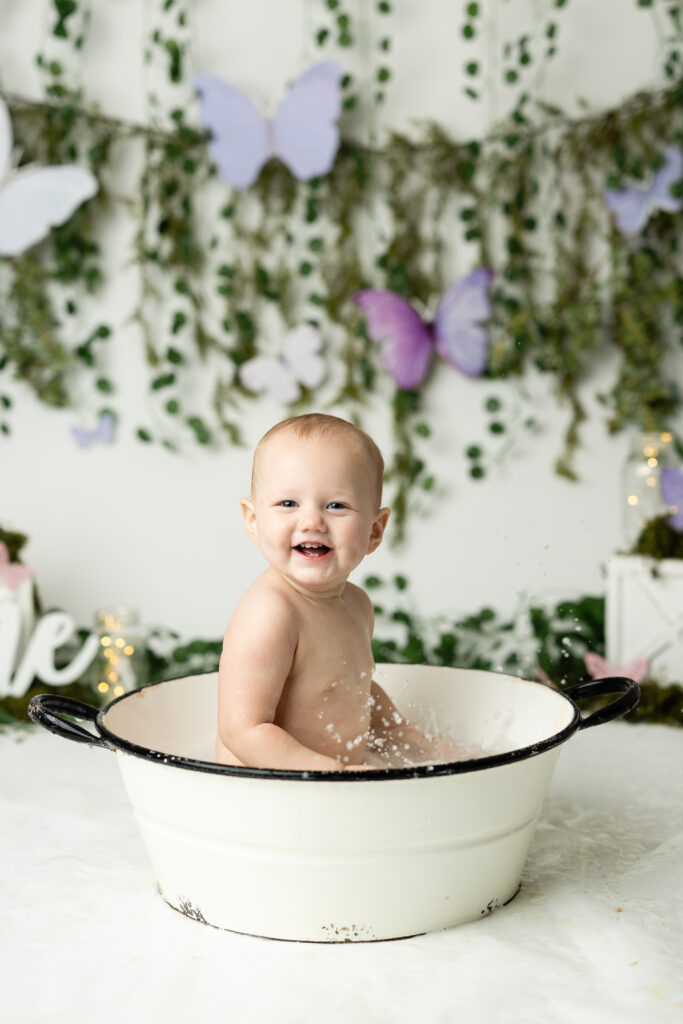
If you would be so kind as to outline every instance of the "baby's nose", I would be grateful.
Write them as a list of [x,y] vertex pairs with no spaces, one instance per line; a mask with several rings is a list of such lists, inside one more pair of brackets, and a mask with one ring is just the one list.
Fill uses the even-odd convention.
[[326,531],[326,524],[323,512],[320,508],[314,507],[306,507],[302,509],[301,518],[301,527],[308,530],[322,532]]

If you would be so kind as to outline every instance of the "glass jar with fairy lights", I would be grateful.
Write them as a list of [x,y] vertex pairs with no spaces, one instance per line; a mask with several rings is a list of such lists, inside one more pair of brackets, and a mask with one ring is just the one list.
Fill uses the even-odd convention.
[[661,492],[661,473],[664,468],[676,464],[675,451],[672,434],[667,432],[639,434],[634,440],[624,468],[624,531],[627,548],[630,549],[636,542],[645,526],[654,519],[666,514],[668,509]]
[[103,700],[111,700],[145,683],[145,633],[140,621],[139,613],[134,609],[126,607],[101,608],[96,614],[95,629],[99,637],[99,649],[92,666],[94,688]]

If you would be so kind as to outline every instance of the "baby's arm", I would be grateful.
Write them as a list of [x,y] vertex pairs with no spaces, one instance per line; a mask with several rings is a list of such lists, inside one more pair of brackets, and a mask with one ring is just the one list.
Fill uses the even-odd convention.
[[274,723],[277,706],[292,665],[298,638],[297,623],[290,606],[282,595],[264,588],[246,594],[232,617],[225,636],[219,670],[219,697],[218,726],[220,739],[243,765],[255,767],[302,770],[342,770],[342,766],[333,758],[318,753],[306,747]]
[[379,685],[373,681],[371,690],[372,710],[368,747],[390,766],[396,767],[428,761],[442,761],[446,762],[461,759],[462,753],[457,747],[438,737],[429,737],[404,717]]

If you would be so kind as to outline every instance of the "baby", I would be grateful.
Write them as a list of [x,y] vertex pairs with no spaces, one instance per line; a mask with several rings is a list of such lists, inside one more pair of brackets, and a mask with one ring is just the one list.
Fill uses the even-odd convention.
[[225,634],[219,672],[217,761],[224,764],[295,770],[351,771],[380,765],[397,766],[428,760],[454,760],[458,752],[442,740],[430,739],[407,721],[372,678],[374,665],[371,647],[374,607],[364,591],[347,581],[349,574],[381,543],[391,510],[381,506],[383,462],[379,449],[367,434],[341,418],[310,413],[280,422],[263,436],[254,454],[251,497],[240,500],[247,534],[258,545],[270,565],[239,601]]

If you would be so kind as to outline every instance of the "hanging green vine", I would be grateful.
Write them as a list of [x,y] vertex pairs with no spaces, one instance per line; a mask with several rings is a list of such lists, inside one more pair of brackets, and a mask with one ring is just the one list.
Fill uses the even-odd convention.
[[[430,432],[422,406],[422,391],[388,390],[378,351],[350,297],[361,288],[388,288],[430,317],[448,284],[442,267],[452,246],[462,244],[478,265],[493,267],[491,343],[485,376],[492,383],[521,377],[529,366],[549,375],[572,414],[556,470],[573,479],[584,409],[579,389],[607,350],[617,355],[616,379],[602,396],[609,430],[669,428],[682,400],[665,366],[683,327],[681,215],[655,211],[639,236],[621,235],[605,203],[604,190],[651,180],[667,146],[683,146],[683,102],[681,4],[636,2],[658,24],[665,87],[642,93],[607,111],[574,118],[538,99],[535,90],[544,67],[558,52],[560,0],[542,4],[535,28],[500,42],[496,66],[465,54],[465,92],[477,102],[495,71],[502,88],[516,90],[510,115],[484,139],[453,140],[438,124],[423,124],[419,139],[395,132],[382,140],[374,120],[369,142],[354,141],[345,120],[378,115],[395,72],[391,63],[394,10],[389,2],[375,2],[365,19],[350,0],[314,0],[313,52],[342,62],[360,53],[362,74],[348,70],[342,81],[341,142],[331,172],[322,178],[299,182],[279,161],[269,160],[252,188],[237,192],[216,176],[193,104],[189,7],[180,0],[159,0],[146,47],[149,68],[157,67],[168,88],[164,96],[150,88],[148,127],[127,125],[92,110],[70,70],[87,43],[89,11],[85,5],[54,0],[53,37],[71,53],[68,61],[40,54],[46,100],[37,103],[6,95],[23,162],[82,164],[100,177],[100,193],[43,242],[0,266],[0,431],[9,434],[12,396],[1,380],[15,377],[48,406],[73,406],[77,374],[89,374],[97,400],[113,408],[118,385],[107,368],[117,324],[79,321],[79,307],[104,284],[98,227],[111,199],[105,190],[106,174],[120,146],[144,145],[134,255],[142,283],[137,319],[149,369],[150,421],[134,428],[140,441],[178,449],[189,440],[205,445],[240,441],[240,409],[253,397],[240,382],[239,368],[259,352],[277,352],[281,333],[307,320],[321,326],[330,373],[324,389],[314,396],[304,388],[296,410],[314,401],[360,419],[371,392],[385,389],[395,425],[395,445],[388,472],[399,535],[415,494],[436,489],[426,458]],[[510,407],[494,391],[485,398],[489,441],[462,439],[471,476],[480,480],[511,439]],[[480,41],[488,30],[483,3],[464,4],[463,41]],[[534,429],[533,417],[521,417],[518,429]]]

